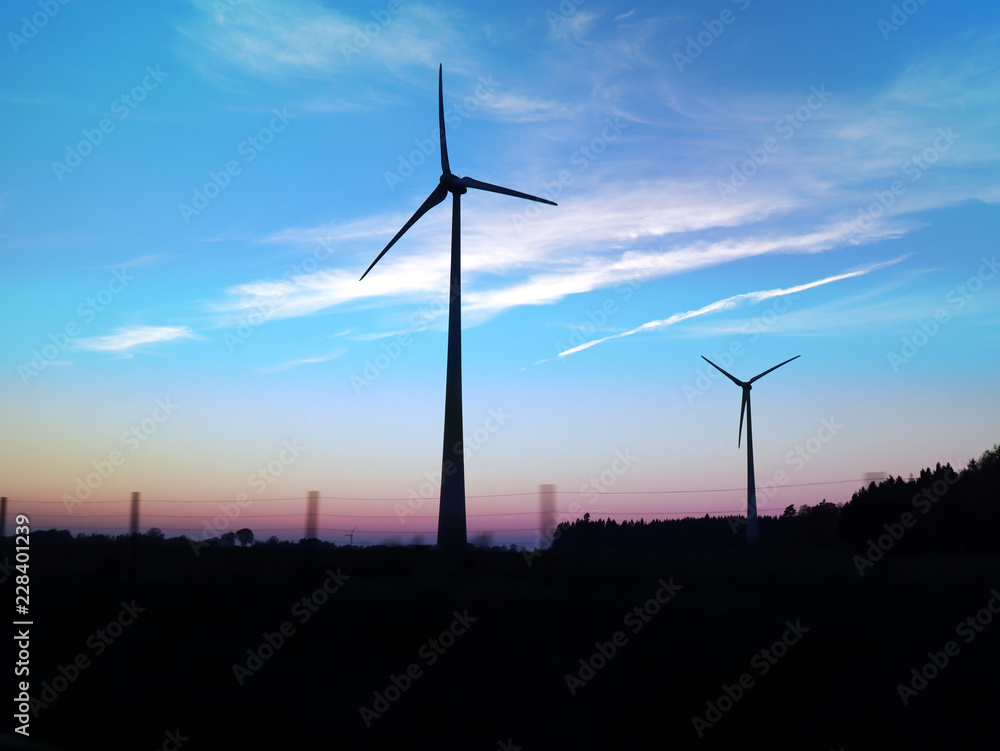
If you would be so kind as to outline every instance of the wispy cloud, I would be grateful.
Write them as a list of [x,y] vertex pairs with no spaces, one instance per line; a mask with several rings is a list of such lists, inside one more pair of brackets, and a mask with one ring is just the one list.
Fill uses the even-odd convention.
[[359,29],[346,16],[315,3],[292,0],[281,3],[265,0],[253,3],[239,3],[231,7],[207,0],[192,0],[198,14],[192,23],[181,27],[182,33],[202,46],[204,52],[235,68],[254,75],[269,77],[288,75],[307,77],[321,76],[344,64],[344,56],[339,45],[352,43],[352,36]]
[[[676,247],[662,246],[658,249],[627,250],[616,257],[595,254],[588,263],[578,264],[576,268],[537,274],[522,282],[498,289],[472,292],[466,295],[468,309],[486,314],[493,314],[518,305],[552,304],[567,296],[615,285],[638,277],[651,278],[671,276],[751,258],[777,254],[806,254],[817,253],[846,244],[851,230],[849,225],[843,223],[801,233],[769,234],[712,241],[698,241]],[[870,228],[870,234],[859,242],[898,236],[906,231],[901,225],[887,225]]]
[[311,358],[304,358],[285,362],[259,369],[257,372],[264,373],[270,373],[284,371],[304,365],[311,364],[315,364],[327,362],[337,358],[347,352],[347,347],[340,347],[327,355]]
[[375,332],[359,334],[352,337],[351,338],[357,341],[373,341],[381,339],[413,333],[413,329],[409,330],[401,330],[382,332]]
[[550,18],[550,27],[549,38],[553,40],[560,39],[571,39],[579,41],[589,30],[595,21],[600,17],[599,13],[574,9],[568,13],[555,16]]
[[166,252],[164,253],[157,253],[138,256],[119,264],[120,267],[137,267],[151,265],[169,260],[178,254]]
[[110,269],[121,268],[133,268],[157,264],[179,256],[178,254],[170,252],[165,252],[161,253],[156,253],[138,256],[125,261],[101,267]]
[[797,293],[847,279],[866,275],[872,272],[898,263],[907,257],[904,255],[888,261],[868,265],[862,268],[796,286],[737,294],[708,304],[697,309],[674,314],[664,319],[650,321],[630,330],[587,342],[559,353],[557,357],[565,357],[590,348],[611,340],[627,337],[645,331],[660,329],[694,318],[709,314],[733,309],[744,303],[754,303],[773,298]]
[[[440,56],[439,51],[452,44],[459,45],[461,37],[453,31],[451,19],[438,9],[415,2],[401,3],[393,13],[385,4],[357,14],[308,0],[258,0],[230,5],[212,0],[191,0],[196,15],[177,29],[191,44],[185,51],[207,75],[223,85],[231,83],[218,68],[223,67],[233,73],[269,80],[343,78],[358,57],[377,62],[391,70],[411,65],[430,67]],[[339,108],[328,104],[317,108]]]
[[996,106],[1000,97],[1000,68],[997,64],[997,55],[1000,39],[997,35],[979,36],[970,30],[941,49],[928,55],[911,65],[889,90],[889,97],[896,102],[937,109],[948,107],[982,107],[992,120],[996,119]]
[[[568,296],[608,287],[641,274],[651,277],[665,277],[764,255],[817,253],[848,244],[878,241],[906,234],[913,226],[896,221],[883,221],[857,234],[847,221],[798,232],[738,228],[793,211],[799,199],[792,197],[760,199],[752,196],[724,203],[713,199],[705,186],[669,181],[647,181],[625,188],[619,196],[603,193],[583,198],[565,207],[544,208],[539,216],[522,214],[514,201],[503,211],[492,201],[464,214],[463,234],[464,308],[472,324],[517,306],[552,304]],[[450,222],[447,210],[438,209],[424,217],[362,283],[358,281],[361,271],[409,214],[401,213],[306,229],[288,229],[268,237],[266,241],[309,248],[319,241],[343,243],[345,257],[355,258],[355,248],[364,248],[364,256],[351,270],[329,269],[278,280],[262,280],[231,286],[213,308],[226,320],[253,310],[268,309],[271,319],[305,316],[347,303],[392,304],[436,300],[448,290],[447,242]],[[700,233],[726,231],[722,239],[696,239]]]
[[104,352],[126,352],[135,347],[143,345],[170,341],[182,338],[198,339],[202,338],[185,326],[139,326],[137,327],[122,327],[105,336],[89,338],[78,338],[73,340],[74,347],[81,350]]
[[494,93],[487,99],[483,99],[483,109],[489,112],[501,120],[518,123],[546,121],[556,119],[566,119],[580,116],[584,109],[580,104],[571,104],[563,101],[542,99],[506,93]]
[[[913,214],[967,200],[1000,201],[1000,191],[984,172],[966,169],[971,160],[997,159],[995,141],[970,130],[915,183],[901,172],[906,160],[935,141],[937,127],[961,123],[965,106],[993,100],[986,90],[996,79],[985,53],[962,65],[956,50],[940,50],[877,89],[863,94],[839,90],[763,163],[733,195],[720,196],[718,186],[768,136],[775,136],[775,119],[803,107],[809,92],[699,93],[692,120],[668,126],[671,137],[657,139],[655,130],[640,136],[635,123],[599,157],[584,157],[579,149],[554,149],[524,169],[534,177],[525,184],[524,172],[475,176],[558,200],[558,208],[469,194],[463,216],[463,298],[466,323],[474,324],[516,306],[545,305],[642,275],[664,277],[775,254],[813,254],[900,238],[924,225]],[[272,319],[311,315],[340,306],[410,305],[440,297],[447,288],[448,210],[440,207],[423,218],[361,284],[356,278],[425,196],[421,191],[404,210],[311,227],[290,227],[267,236],[264,242],[306,249],[319,242],[341,248],[325,269],[289,278],[260,279],[230,286],[213,308],[226,322],[257,308],[267,308]],[[500,118],[545,121],[546,134],[558,143],[588,145],[607,126],[603,123],[581,141],[577,122],[561,120],[563,105],[550,97],[504,92],[488,104]],[[650,95],[590,69],[596,90],[613,93],[616,102],[641,112]],[[906,189],[882,215],[859,231],[857,217],[896,179],[905,179]],[[559,25],[566,34],[585,33],[594,17],[579,11]],[[941,70],[965,95],[947,98],[932,81]],[[637,41],[629,49],[648,49]]]

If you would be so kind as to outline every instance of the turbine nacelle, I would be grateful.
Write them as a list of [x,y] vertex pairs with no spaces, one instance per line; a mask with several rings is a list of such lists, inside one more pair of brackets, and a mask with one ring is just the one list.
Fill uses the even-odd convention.
[[801,356],[797,355],[757,375],[745,382],[740,380],[703,356],[703,359],[722,373],[727,377],[735,384],[741,387],[743,391],[743,396],[741,405],[739,429],[738,436],[738,448],[741,444],[744,414],[747,414],[748,438],[750,434],[750,392],[752,388],[752,383],[776,369]]
[[[558,205],[553,201],[503,187],[483,182],[470,177],[459,177],[451,172],[447,148],[444,113],[442,69],[439,65],[439,123],[442,173],[439,179],[439,184],[375,259],[361,277],[362,281],[382,257],[413,224],[432,208],[444,201],[449,192],[457,196],[464,194],[471,188],[553,205]],[[457,240],[453,236],[453,245]]]
[[462,183],[463,178],[449,172],[441,175],[439,181],[440,185],[453,194],[465,194],[468,190],[467,186]]

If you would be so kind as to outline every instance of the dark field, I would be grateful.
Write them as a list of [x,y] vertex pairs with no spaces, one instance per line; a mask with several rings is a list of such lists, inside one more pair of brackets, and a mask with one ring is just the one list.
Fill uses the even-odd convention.
[[[528,566],[522,554],[477,551],[447,560],[429,548],[340,548],[309,551],[265,546],[205,549],[196,558],[189,547],[153,546],[140,550],[136,582],[128,583],[128,546],[32,545],[31,574],[31,696],[49,703],[30,721],[31,739],[44,747],[85,749],[173,749],[219,748],[268,747],[483,749],[924,749],[1000,747],[997,713],[1000,622],[955,628],[987,606],[1000,580],[997,558],[885,558],[860,577],[849,556],[820,553],[542,554]],[[947,664],[904,706],[897,689],[951,640],[956,644]],[[618,631],[616,652],[570,691],[565,676],[580,676],[580,660],[610,649]],[[725,696],[724,685],[736,696],[699,736],[692,722]],[[87,665],[45,696],[43,689],[80,655]],[[342,574],[340,588],[326,600],[312,594],[328,580],[328,571]],[[248,666],[248,648],[267,658],[241,673],[242,687],[232,668]],[[263,634],[279,634],[285,622],[284,643],[269,654]],[[361,707],[385,711],[366,725]],[[394,699],[375,707],[375,692]],[[672,598],[658,581],[675,585]],[[12,577],[3,584],[13,602]],[[137,616],[122,610],[134,600]],[[107,627],[121,615],[126,625]],[[10,709],[3,733],[13,727]]]

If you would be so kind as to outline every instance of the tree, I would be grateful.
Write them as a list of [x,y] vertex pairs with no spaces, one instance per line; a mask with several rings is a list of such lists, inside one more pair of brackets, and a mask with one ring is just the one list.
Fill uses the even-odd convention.
[[243,547],[253,543],[254,537],[253,532],[248,528],[242,528],[235,533],[236,539],[240,542]]
[[160,541],[164,540],[164,534],[161,529],[154,527],[149,529],[145,532],[145,536],[151,540]]
[[219,544],[223,546],[233,546],[235,543],[236,535],[231,531],[222,535],[219,539]]

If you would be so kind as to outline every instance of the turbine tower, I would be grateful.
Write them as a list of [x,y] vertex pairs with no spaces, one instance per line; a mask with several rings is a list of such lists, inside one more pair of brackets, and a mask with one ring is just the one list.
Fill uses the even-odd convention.
[[438,185],[375,259],[362,276],[362,280],[389,249],[399,240],[401,236],[429,210],[444,201],[449,192],[453,197],[450,286],[444,432],[437,544],[440,548],[462,549],[467,543],[463,435],[461,363],[460,246],[460,196],[472,188],[554,205],[552,201],[466,177],[459,177],[451,172],[447,149],[443,100],[442,69],[439,65],[439,124],[442,173]]
[[738,448],[741,440],[744,410],[746,415],[748,447],[747,455],[747,546],[755,545],[758,540],[758,522],[756,504],[753,456],[750,393],[753,382],[776,369],[801,356],[797,355],[757,375],[745,382],[739,380],[703,356],[704,360],[721,372],[743,390],[738,439]]

